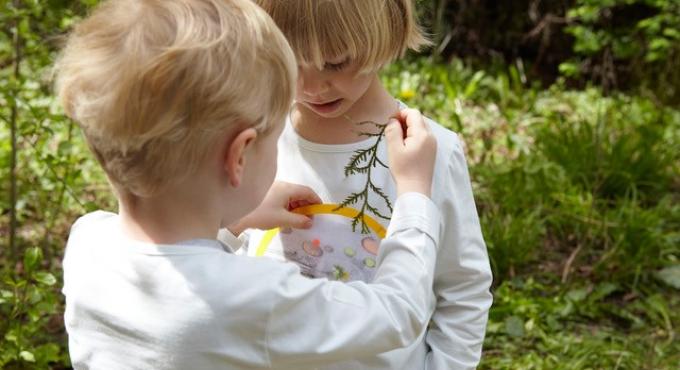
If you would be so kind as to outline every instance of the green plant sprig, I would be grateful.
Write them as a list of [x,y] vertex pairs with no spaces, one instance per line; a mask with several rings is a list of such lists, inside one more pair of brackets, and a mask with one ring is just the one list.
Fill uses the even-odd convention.
[[352,220],[352,228],[355,232],[357,227],[361,223],[361,233],[366,234],[370,233],[370,229],[364,220],[364,216],[367,211],[385,220],[390,220],[390,217],[383,214],[374,206],[369,203],[369,191],[372,191],[385,201],[385,202],[391,214],[393,210],[392,205],[387,195],[377,186],[372,182],[371,175],[371,170],[379,165],[385,168],[389,168],[386,164],[378,158],[378,147],[384,136],[384,131],[388,124],[382,124],[371,121],[364,121],[357,123],[357,126],[372,125],[379,129],[377,133],[369,132],[359,132],[359,136],[374,137],[375,141],[373,145],[367,148],[356,150],[343,170],[346,177],[358,174],[366,174],[366,183],[362,191],[351,193],[336,209],[356,204],[361,202],[361,206],[358,213]]

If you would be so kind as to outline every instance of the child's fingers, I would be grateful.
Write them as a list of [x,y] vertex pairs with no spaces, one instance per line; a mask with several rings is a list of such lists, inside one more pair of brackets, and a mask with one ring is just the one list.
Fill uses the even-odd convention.
[[312,202],[305,200],[297,200],[289,203],[289,210],[293,210],[298,208],[308,206],[313,204],[317,204],[320,202]]
[[289,184],[288,188],[289,194],[288,198],[289,200],[289,205],[290,209],[299,207],[305,205],[313,204],[317,204],[322,202],[321,198],[309,187],[303,185],[295,184]]
[[403,142],[404,138],[402,127],[400,122],[396,119],[390,119],[388,125],[385,129],[385,135],[388,146],[392,148],[403,146]]
[[422,116],[421,112],[415,109],[406,108],[400,111],[398,115],[400,121],[405,122],[406,129],[406,133],[405,137],[413,137],[427,133],[429,129]]
[[416,119],[417,118],[422,116],[421,112],[419,110],[411,108],[405,108],[398,112],[397,117],[400,121],[405,122],[408,124],[412,124]]
[[288,211],[283,217],[280,223],[282,227],[290,227],[298,229],[307,229],[311,228],[312,224],[312,220],[309,216],[293,213]]

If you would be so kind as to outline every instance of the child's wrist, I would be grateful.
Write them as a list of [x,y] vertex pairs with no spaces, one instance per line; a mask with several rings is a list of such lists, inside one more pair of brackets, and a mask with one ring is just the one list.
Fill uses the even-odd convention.
[[431,182],[409,181],[400,181],[397,185],[397,195],[399,196],[410,192],[414,192],[422,194],[428,197],[432,196],[431,195]]

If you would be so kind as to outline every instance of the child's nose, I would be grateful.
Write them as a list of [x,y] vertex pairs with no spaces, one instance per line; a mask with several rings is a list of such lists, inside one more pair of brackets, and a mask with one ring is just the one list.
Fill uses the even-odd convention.
[[329,90],[329,85],[328,81],[324,78],[321,72],[311,71],[306,71],[301,73],[300,74],[300,81],[303,93],[311,97],[317,97],[325,93]]

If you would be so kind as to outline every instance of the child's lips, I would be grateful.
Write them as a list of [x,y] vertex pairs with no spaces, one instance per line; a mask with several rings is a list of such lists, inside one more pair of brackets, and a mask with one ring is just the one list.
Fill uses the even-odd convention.
[[320,113],[330,113],[337,109],[341,103],[342,99],[341,98],[335,100],[323,103],[319,103],[309,102],[308,100],[307,104],[314,110]]

